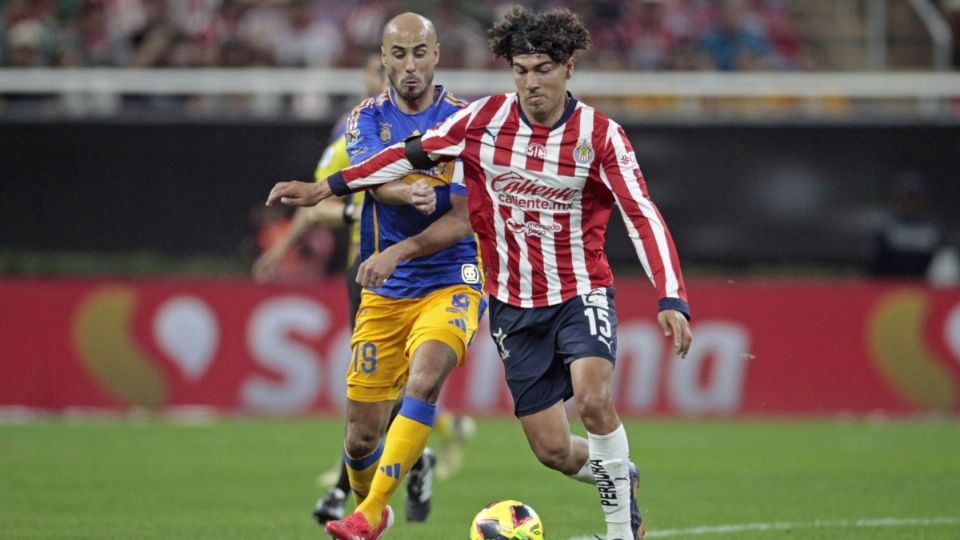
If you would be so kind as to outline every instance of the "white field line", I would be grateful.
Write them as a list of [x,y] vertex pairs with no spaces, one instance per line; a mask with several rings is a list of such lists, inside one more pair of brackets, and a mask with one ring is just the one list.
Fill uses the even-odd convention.
[[[750,531],[776,531],[798,529],[838,528],[874,528],[897,527],[924,527],[960,524],[960,518],[952,517],[935,517],[933,518],[888,518],[845,520],[819,520],[807,522],[782,522],[734,524],[648,531],[644,539],[690,536],[729,534]],[[595,537],[577,537],[569,540],[591,540]]]

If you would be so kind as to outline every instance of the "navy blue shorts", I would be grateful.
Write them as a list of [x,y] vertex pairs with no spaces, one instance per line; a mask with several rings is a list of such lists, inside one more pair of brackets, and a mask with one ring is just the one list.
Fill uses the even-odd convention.
[[615,289],[601,288],[573,298],[559,305],[540,308],[516,308],[490,297],[490,330],[504,364],[506,377],[514,402],[515,413],[518,417],[532,414],[548,408],[561,400],[566,400],[574,395],[569,366],[575,360],[586,357],[603,357],[615,363],[617,321],[614,303]]

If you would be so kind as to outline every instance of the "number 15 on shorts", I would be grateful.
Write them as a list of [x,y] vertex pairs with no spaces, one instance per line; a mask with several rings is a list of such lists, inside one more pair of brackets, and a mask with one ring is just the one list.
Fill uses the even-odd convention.
[[584,313],[588,320],[591,336],[609,338],[612,336],[612,330],[609,318],[609,314],[607,310],[593,307],[585,307]]

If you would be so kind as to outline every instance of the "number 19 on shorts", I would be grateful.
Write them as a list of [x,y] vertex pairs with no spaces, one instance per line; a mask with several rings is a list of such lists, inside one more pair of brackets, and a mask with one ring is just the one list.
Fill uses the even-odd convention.
[[363,342],[356,345],[353,350],[351,368],[353,372],[361,372],[370,374],[376,371],[377,363],[377,348],[375,344],[370,342]]

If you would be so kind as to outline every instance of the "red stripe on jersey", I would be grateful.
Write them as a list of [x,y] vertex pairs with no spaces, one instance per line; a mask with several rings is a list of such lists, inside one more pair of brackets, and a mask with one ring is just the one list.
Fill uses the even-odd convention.
[[[641,201],[636,200],[630,192],[626,179],[622,174],[615,154],[605,154],[608,160],[604,168],[612,189],[617,196],[617,202],[630,219],[636,229],[643,247],[653,280],[657,288],[658,298],[667,297],[665,273],[665,265],[672,261],[665,261],[661,256],[660,249],[648,219],[643,214],[641,207]],[[635,180],[638,185],[644,198],[649,199],[642,175],[635,175]],[[624,141],[627,146],[627,151],[632,151],[621,127],[618,134]],[[668,235],[668,249],[671,252],[675,251]],[[674,258],[673,252],[670,258]],[[613,152],[612,147],[609,152]],[[602,132],[606,133],[607,129]]]
[[499,257],[497,251],[497,236],[495,228],[494,211],[496,204],[490,197],[485,184],[486,177],[479,158],[483,138],[488,137],[486,127],[506,99],[504,95],[490,97],[485,103],[479,104],[480,108],[467,128],[465,146],[460,158],[464,166],[464,176],[468,191],[468,208],[472,227],[480,240],[480,254],[482,263],[485,267],[485,288],[487,293],[496,296],[499,292],[498,278],[501,271]]
[[[532,283],[531,288],[531,297],[535,299],[546,298],[547,290],[546,272],[549,271],[545,266],[542,246],[543,242],[542,237],[535,235],[527,235],[527,259],[531,267],[531,271],[530,278]],[[525,222],[529,223],[540,224],[540,214],[531,212],[524,212],[524,218]]]
[[581,108],[577,108],[566,123],[560,147],[558,174],[562,176],[574,176],[577,164],[574,160],[574,150],[578,140],[580,122]]
[[515,139],[519,128],[520,119],[515,105],[511,105],[511,110],[506,119],[497,133],[496,144],[496,149],[494,155],[494,165],[510,167]]
[[532,134],[525,149],[526,157],[525,169],[534,172],[542,172],[547,151],[546,144],[550,131],[548,128],[540,126],[534,126]]
[[455,145],[466,137],[468,128],[470,121],[470,115],[461,112],[462,116],[450,127],[443,136],[431,137],[427,138],[425,137],[421,138],[421,150],[428,154],[449,146]]
[[609,286],[613,284],[613,276],[606,258],[604,248],[606,228],[612,211],[614,199],[595,171],[598,167],[593,165],[587,182],[584,186],[582,197],[584,211],[581,218],[581,228],[583,232],[583,243],[591,289]]
[[405,159],[405,148],[403,144],[398,143],[370,157],[361,164],[343,169],[342,172],[345,182],[349,185],[351,182],[360,178],[365,178],[379,171],[385,167]]
[[574,276],[573,255],[571,243],[571,232],[570,234],[571,221],[569,213],[554,214],[554,221],[558,226],[558,230],[554,235],[555,253],[556,264],[555,273],[561,285],[561,296],[566,297],[569,286],[563,276]]
[[514,305],[518,304],[521,297],[519,285],[520,280],[519,263],[519,257],[520,253],[519,246],[514,233],[509,229],[512,222],[511,208],[506,205],[498,205],[498,212],[505,225],[504,237],[498,240],[506,240],[507,263],[505,269],[499,269],[497,277],[491,276],[490,279],[493,283],[499,283],[501,273],[506,270],[507,281],[506,297],[502,296],[504,292],[497,285],[499,299],[509,304]]

